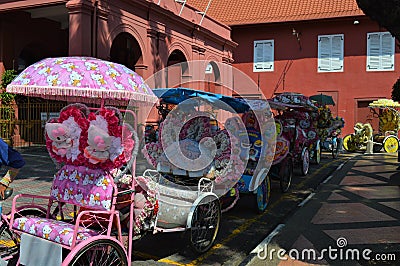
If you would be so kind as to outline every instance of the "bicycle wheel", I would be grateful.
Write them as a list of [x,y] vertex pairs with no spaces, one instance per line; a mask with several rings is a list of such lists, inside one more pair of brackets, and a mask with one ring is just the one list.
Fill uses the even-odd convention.
[[127,257],[125,253],[123,248],[116,242],[112,240],[108,239],[100,239],[89,243],[77,252],[77,253],[71,260],[68,265],[75,266],[100,265],[115,266],[120,265],[124,266],[128,265]]
[[18,254],[19,250],[19,246],[20,240],[19,235],[13,233],[9,228],[8,222],[4,220],[3,216],[1,219],[0,232],[0,257],[5,260],[9,260],[13,258],[14,256]]
[[319,139],[316,143],[316,145],[314,149],[314,151],[313,162],[318,165],[319,163],[320,165],[321,157],[321,143]]
[[352,134],[348,134],[350,135],[346,135],[343,139],[343,147],[346,151],[351,152],[355,152],[356,150],[356,146],[354,142],[352,140]]
[[399,148],[399,143],[397,137],[393,136],[390,136],[386,137],[383,143],[383,147],[385,151],[385,152],[390,153],[396,153]]
[[190,222],[190,240],[191,246],[195,252],[199,253],[203,253],[210,249],[214,242],[218,232],[221,218],[221,213],[220,204],[218,198],[214,195],[209,194],[204,196],[197,204],[193,206],[194,210],[188,218]]
[[257,202],[257,206],[259,213],[261,213],[265,211],[269,203],[270,193],[270,189],[271,185],[269,176],[267,175],[257,189],[257,193],[256,198]]
[[287,155],[287,157],[281,162],[279,167],[280,187],[282,192],[284,193],[288,191],[291,184],[291,182],[293,174],[293,161],[291,157],[291,155]]
[[310,162],[309,153],[308,148],[303,148],[302,154],[301,169],[301,173],[304,177],[305,176],[308,174]]
[[338,141],[339,143],[339,139],[337,138],[333,138],[332,141],[332,158],[335,159],[337,158],[339,153],[340,147]]

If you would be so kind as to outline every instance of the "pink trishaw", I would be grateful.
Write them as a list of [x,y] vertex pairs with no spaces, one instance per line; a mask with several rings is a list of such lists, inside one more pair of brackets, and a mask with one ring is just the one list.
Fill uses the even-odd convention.
[[[121,65],[93,58],[66,58],[49,58],[34,64],[21,73],[8,89],[10,92],[58,99],[62,96],[75,93],[76,99],[90,98],[93,102],[101,98],[101,107],[91,108],[79,103],[68,105],[60,111],[59,117],[48,121],[45,126],[46,147],[54,161],[62,167],[55,174],[49,195],[34,195],[20,194],[14,197],[10,217],[10,228],[15,235],[20,248],[17,255],[17,265],[131,265],[133,258],[133,241],[150,232],[190,231],[190,242],[195,251],[204,252],[212,246],[219,228],[221,213],[218,197],[213,192],[213,183],[206,178],[200,179],[196,187],[191,189],[183,189],[164,182],[156,170],[147,170],[138,177],[135,172],[135,164],[139,143],[136,132],[138,122],[135,113],[130,110],[104,106],[105,99],[114,102],[131,100],[131,103],[147,102],[153,104],[157,99],[139,75]],[[25,216],[20,210],[21,203],[47,210],[45,215],[33,216]],[[70,71],[83,78],[77,83],[69,83],[70,75],[62,75],[63,71]],[[102,73],[101,89],[86,87],[94,85]],[[47,83],[49,75],[57,76],[59,82]],[[107,87],[103,84],[118,84],[113,87]],[[77,88],[79,83],[82,88]]]

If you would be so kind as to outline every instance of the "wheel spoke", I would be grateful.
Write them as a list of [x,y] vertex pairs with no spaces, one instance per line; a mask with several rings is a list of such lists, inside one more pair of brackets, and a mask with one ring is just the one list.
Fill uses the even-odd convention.
[[122,247],[113,241],[109,240],[98,240],[98,241],[90,243],[85,247],[81,250],[77,254],[69,265],[81,265],[106,266],[127,265],[127,261],[124,253]]
[[196,207],[193,214],[191,224],[191,242],[194,248],[198,252],[204,252],[210,248],[216,236],[217,231],[218,231],[220,215],[220,209],[218,201],[213,197],[209,197],[205,196]]

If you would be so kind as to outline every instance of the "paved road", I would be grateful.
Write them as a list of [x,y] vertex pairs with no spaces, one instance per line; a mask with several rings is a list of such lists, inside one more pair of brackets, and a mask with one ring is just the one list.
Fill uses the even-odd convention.
[[256,209],[255,199],[254,195],[242,195],[236,206],[231,210],[223,214],[220,230],[215,246],[208,252],[200,256],[193,253],[188,246],[184,235],[180,233],[167,233],[148,236],[136,244],[135,250],[135,254],[138,259],[151,259],[176,265],[239,265],[246,260],[249,253],[279,224],[287,220],[294,212],[298,207],[298,205],[314,191],[323,180],[336,170],[338,166],[355,155],[351,154],[342,155],[338,160],[333,160],[328,154],[324,154],[320,165],[313,165],[309,175],[304,177],[300,176],[299,169],[293,180],[292,189],[287,193],[281,194],[278,181],[272,182],[272,196],[270,205],[265,213],[259,214]]
[[[169,233],[150,235],[135,243],[135,265],[173,264],[178,265],[263,265],[288,263],[288,261],[281,261],[275,256],[269,261],[258,259],[256,250],[252,252],[259,244],[289,250],[295,248],[301,249],[313,247],[318,251],[329,245],[334,245],[338,236],[345,236],[351,248],[354,244],[367,243],[365,247],[373,247],[376,254],[382,248],[393,253],[395,249],[399,250],[399,217],[399,188],[388,181],[396,176],[396,157],[380,154],[371,155],[343,154],[335,161],[327,154],[324,154],[321,165],[313,165],[307,177],[296,176],[291,191],[283,195],[279,190],[279,182],[273,182],[271,203],[266,212],[257,214],[253,195],[244,195],[233,209],[223,214],[221,227],[216,244],[210,251],[200,256],[194,254],[188,247],[185,234]],[[27,162],[13,186],[18,193],[48,194],[52,177],[56,169],[43,147],[21,151]],[[326,263],[333,264],[338,261],[325,258],[321,260],[308,260],[308,262],[322,264]],[[356,238],[350,238],[355,231],[360,232]],[[375,238],[383,232],[381,240]],[[354,157],[344,167],[343,163]],[[278,233],[275,237],[270,233]],[[334,217],[342,219],[335,221]],[[347,262],[352,265],[355,261]],[[366,234],[372,238],[365,238]],[[378,243],[384,241],[388,244]],[[369,228],[373,229],[370,234]]]
[[[303,265],[300,261],[317,264],[334,265],[400,265],[400,173],[396,170],[397,164],[397,155],[381,154],[359,156],[352,159],[322,184],[308,202],[286,221],[282,222],[269,237],[264,240],[247,260],[245,264],[253,266],[270,265]],[[286,250],[286,256],[282,261],[278,258],[278,250]],[[288,259],[288,253],[299,260]]]

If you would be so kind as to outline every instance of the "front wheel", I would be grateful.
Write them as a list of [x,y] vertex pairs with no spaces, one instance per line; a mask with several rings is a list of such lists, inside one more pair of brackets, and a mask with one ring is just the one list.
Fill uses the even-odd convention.
[[214,242],[218,232],[221,218],[221,209],[218,197],[214,194],[209,194],[197,199],[193,205],[190,213],[188,219],[190,230],[190,240],[191,246],[195,252],[199,253],[203,253],[210,249]]
[[399,147],[399,143],[397,137],[393,136],[387,136],[383,142],[383,147],[385,151],[385,152],[389,153],[393,153],[397,152]]
[[353,135],[351,134],[347,135],[343,138],[343,147],[346,151],[351,152],[355,152],[356,150],[356,145],[354,141],[353,140]]
[[7,265],[15,265],[16,261],[13,263],[11,262],[13,257],[18,257],[15,255],[17,255],[19,251],[19,247],[20,239],[19,235],[13,233],[9,228],[9,226],[7,222],[2,218],[1,220],[0,231],[0,257],[3,258],[10,258]]
[[305,176],[308,174],[310,162],[309,153],[308,148],[303,148],[302,155],[301,159],[302,158],[301,173],[304,177]]
[[261,213],[265,211],[269,203],[271,186],[270,179],[271,178],[267,175],[259,186],[258,185],[256,198],[257,200],[257,206],[259,213]]
[[100,239],[89,243],[77,252],[68,265],[72,266],[76,266],[97,265],[108,265],[106,266],[118,265],[127,266],[128,264],[127,257],[122,247],[117,243],[109,239]]
[[332,141],[332,158],[335,159],[337,158],[340,152],[341,146],[343,145],[342,142],[343,142],[341,138],[333,138]]
[[315,149],[314,151],[313,162],[318,165],[319,163],[320,165],[321,157],[321,143],[319,139],[316,143],[316,145],[314,149]]

